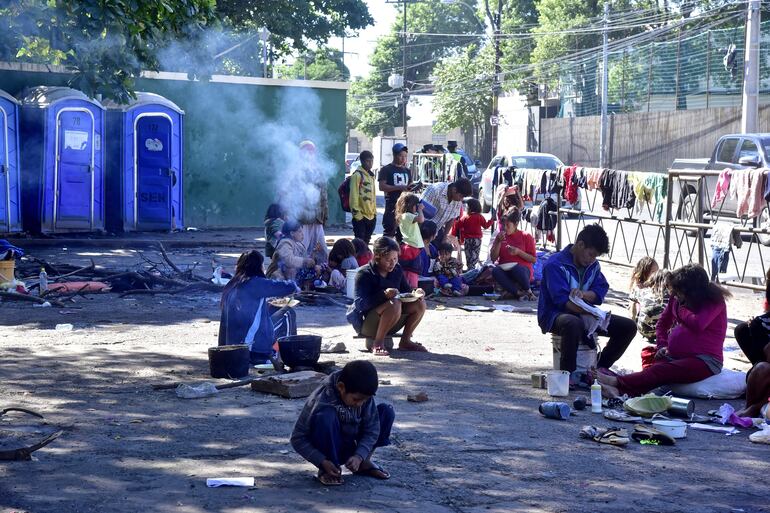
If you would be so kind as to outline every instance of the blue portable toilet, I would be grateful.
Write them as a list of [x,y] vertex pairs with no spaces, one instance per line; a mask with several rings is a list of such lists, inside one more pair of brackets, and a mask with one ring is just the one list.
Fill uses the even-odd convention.
[[21,203],[20,199],[21,193],[19,155],[19,102],[13,97],[0,89],[0,233],[21,232]]
[[38,86],[24,91],[21,96],[21,158],[23,226],[27,231],[49,233],[104,230],[104,162],[103,139],[105,120],[104,109],[100,103],[79,91],[64,87]]
[[107,115],[107,228],[112,231],[134,231],[171,230],[183,228],[183,124],[184,113],[176,104],[160,95],[137,91],[135,99],[123,106],[106,101]]

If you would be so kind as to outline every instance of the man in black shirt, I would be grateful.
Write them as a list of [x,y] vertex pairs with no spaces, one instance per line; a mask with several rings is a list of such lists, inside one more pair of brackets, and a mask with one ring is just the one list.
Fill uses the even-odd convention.
[[403,143],[397,143],[392,147],[393,158],[393,162],[381,168],[379,172],[378,180],[380,190],[385,194],[385,206],[383,218],[383,225],[384,235],[391,238],[395,237],[397,228],[395,217],[395,207],[398,199],[402,192],[407,190],[411,181],[411,173],[407,165],[407,161],[408,149]]

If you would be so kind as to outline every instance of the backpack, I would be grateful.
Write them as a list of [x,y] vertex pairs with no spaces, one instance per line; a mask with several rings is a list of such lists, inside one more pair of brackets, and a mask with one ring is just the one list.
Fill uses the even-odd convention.
[[342,210],[346,212],[351,212],[350,205],[350,193],[351,179],[354,173],[358,172],[360,171],[356,170],[346,177],[340,185],[337,190]]

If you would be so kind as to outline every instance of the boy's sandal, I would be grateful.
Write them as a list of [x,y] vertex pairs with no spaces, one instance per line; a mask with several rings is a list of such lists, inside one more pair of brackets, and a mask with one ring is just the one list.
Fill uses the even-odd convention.
[[664,445],[668,446],[675,445],[675,440],[674,438],[659,430],[640,424],[636,424],[632,433],[631,436],[635,441],[641,442],[645,440],[651,441],[659,445]]
[[429,352],[422,344],[412,341],[407,342],[400,342],[398,348],[399,350],[404,351],[425,352]]
[[316,478],[322,485],[327,486],[339,486],[345,483],[342,477],[336,477],[319,470],[316,476]]
[[630,440],[628,436],[628,432],[624,429],[612,428],[601,428],[594,426],[583,426],[580,432],[580,437],[583,438],[593,440],[599,443],[617,446],[624,446],[628,444]]
[[373,345],[371,352],[376,356],[390,356],[390,353],[387,348],[383,345]]
[[609,420],[620,422],[642,422],[642,417],[630,415],[629,413],[622,411],[607,409],[603,411],[603,416]]
[[371,467],[364,469],[360,470],[355,474],[382,480],[387,480],[391,477],[390,473],[377,463],[370,462]]

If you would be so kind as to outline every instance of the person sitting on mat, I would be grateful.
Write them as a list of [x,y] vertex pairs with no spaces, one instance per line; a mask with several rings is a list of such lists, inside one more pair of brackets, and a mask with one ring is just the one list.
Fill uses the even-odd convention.
[[[407,282],[398,263],[399,247],[396,241],[386,236],[375,240],[373,260],[359,271],[356,278],[354,304],[347,317],[358,332],[374,339],[372,351],[377,356],[388,356],[389,353],[385,346],[385,337],[403,326],[403,332],[398,348],[407,351],[427,351],[424,346],[412,340],[413,332],[419,324],[426,310],[426,304],[423,297],[411,302],[402,302],[396,297],[401,293],[411,293],[412,289]],[[425,294],[420,288],[414,292]]]
[[390,445],[390,434],[395,416],[393,406],[384,403],[376,404],[374,399],[378,386],[378,375],[375,366],[367,361],[358,360],[347,363],[342,370],[331,373],[311,395],[302,410],[293,430],[290,441],[296,452],[318,468],[317,478],[324,486],[343,485],[341,465],[345,465],[351,472],[383,480],[389,479],[391,474],[370,459],[376,448]]
[[[582,299],[589,304],[601,305],[610,287],[601,271],[597,257],[609,252],[609,242],[606,232],[599,224],[587,225],[577,236],[575,243],[552,255],[544,266],[538,305],[538,323],[543,333],[552,333],[561,337],[561,354],[560,369],[573,373],[576,369],[576,357],[580,343],[595,344],[593,338],[587,337],[582,314],[587,312],[570,300],[573,296]],[[601,353],[597,367],[609,368],[620,358],[637,333],[635,322],[630,319],[613,314],[606,330],[609,340]]]
[[616,397],[625,394],[632,396],[642,395],[662,385],[695,383],[721,372],[723,360],[723,347],[727,325],[727,311],[725,301],[732,294],[711,280],[705,270],[696,264],[689,264],[673,271],[669,282],[670,300],[657,324],[656,335],[657,352],[654,363],[642,371],[625,375],[614,375],[599,369],[598,379],[603,386],[602,392],[609,397]]
[[[267,279],[263,269],[264,256],[258,251],[252,250],[242,254],[238,259],[234,276],[223,289],[221,304],[222,309],[218,340],[218,345],[247,344],[250,350],[250,359],[252,364],[265,364],[273,355],[273,344],[279,337],[296,335],[296,314],[292,308],[277,309],[266,302],[268,298],[288,295],[299,290],[293,281],[283,281]],[[279,312],[278,319],[271,318]]]

